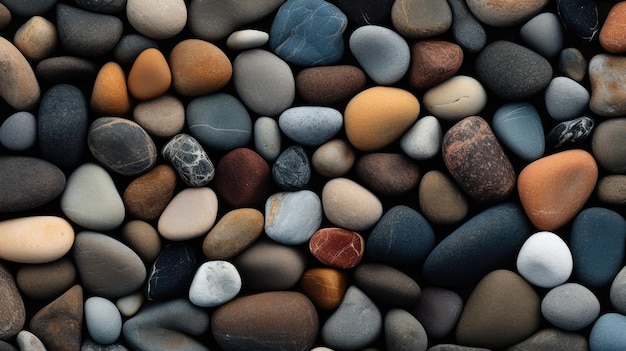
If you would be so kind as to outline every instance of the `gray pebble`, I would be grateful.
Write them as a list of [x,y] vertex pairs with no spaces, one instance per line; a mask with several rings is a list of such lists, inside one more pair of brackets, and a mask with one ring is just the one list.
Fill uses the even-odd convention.
[[278,121],[279,126],[283,133],[296,142],[305,146],[319,146],[329,140],[339,132],[343,126],[343,116],[339,111],[329,107],[313,106],[300,106],[287,109],[281,114]]
[[0,127],[0,143],[7,149],[15,151],[21,151],[26,150],[34,146],[37,140],[37,122],[35,117],[30,112],[22,111],[14,114],[7,118]]
[[581,85],[577,82],[567,77],[554,77],[548,85],[545,91],[545,102],[548,113],[552,118],[558,121],[563,121],[582,116],[587,108],[590,99],[590,95],[586,88]]
[[562,49],[564,38],[564,30],[559,19],[554,13],[548,12],[544,12],[534,17],[524,24],[520,29],[520,34],[522,38],[528,45],[528,46],[547,58],[555,57]]
[[577,331],[591,324],[598,318],[600,311],[600,302],[593,292],[581,285],[576,283],[567,283],[556,287],[549,291],[542,300],[541,307],[542,315],[552,324],[562,329],[570,331]]
[[404,38],[392,30],[385,27],[374,25],[367,25],[358,28],[351,35],[349,41],[350,50],[365,72],[372,80],[381,85],[391,85],[401,80],[408,70],[410,63],[410,49]]
[[279,126],[275,119],[268,117],[259,117],[255,122],[253,132],[254,137],[255,151],[267,161],[274,161],[279,156],[281,149],[281,134]]

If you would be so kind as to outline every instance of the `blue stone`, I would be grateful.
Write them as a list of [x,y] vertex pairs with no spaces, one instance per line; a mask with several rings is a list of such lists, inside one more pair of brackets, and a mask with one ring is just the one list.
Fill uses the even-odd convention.
[[185,296],[188,290],[195,272],[196,259],[194,251],[190,246],[184,243],[172,243],[165,246],[153,264],[148,276],[145,292],[145,295],[148,300],[166,300]]
[[347,19],[344,13],[335,6],[323,0],[288,0],[278,10],[271,27],[269,44],[271,49],[280,57],[288,62],[303,66],[329,65],[339,61],[343,55],[344,50],[343,33],[347,25]]
[[224,93],[217,93],[193,99],[188,105],[186,111],[186,120],[192,136],[199,142],[205,146],[214,149],[229,151],[237,148],[246,146],[250,141],[252,137],[252,121],[244,105],[234,96]]
[[309,158],[304,149],[299,144],[288,148],[281,153],[275,162],[272,168],[272,174],[274,182],[282,189],[288,191],[300,190],[305,188],[309,183],[311,176],[311,168]]
[[625,253],[626,235],[626,220],[616,212],[605,208],[593,207],[584,210],[577,215],[573,222],[571,234],[571,248],[574,264],[574,273],[581,284],[589,288],[599,288],[609,285],[622,267]]
[[464,49],[471,53],[476,53],[483,49],[487,41],[487,34],[481,23],[476,19],[468,8],[464,0],[448,0],[452,14],[452,33],[456,43],[460,45]]
[[520,158],[526,161],[533,161],[543,156],[545,149],[544,131],[539,113],[531,104],[525,102],[521,103],[509,103],[502,106],[495,112],[492,123],[493,130],[498,139],[511,151]]
[[505,266],[514,260],[519,250],[532,231],[532,227],[523,210],[517,203],[503,203],[489,208],[480,213],[459,227],[436,246],[429,255],[423,265],[423,274],[425,278],[435,285],[449,288],[464,287],[477,282],[489,273]]
[[414,264],[423,262],[434,246],[435,242],[434,231],[426,219],[420,214],[412,208],[402,205],[398,205],[388,210],[381,218],[372,231],[366,242],[366,251],[369,256],[378,261],[390,264]]
[[599,29],[598,9],[595,0],[557,0],[557,11],[562,23],[566,30],[578,38],[591,43]]
[[616,313],[607,313],[598,318],[591,331],[589,338],[589,347],[591,351],[619,351],[626,350],[626,333],[624,332],[626,329],[626,316]]
[[585,140],[592,132],[594,128],[594,120],[587,116],[576,118],[571,120],[562,122],[555,126],[548,134],[546,138],[546,144],[550,147],[554,149],[560,148],[567,145],[576,145]]
[[280,129],[291,139],[300,144],[306,146],[319,146],[329,140],[340,131],[343,126],[343,117],[340,111],[328,107],[314,106],[300,106],[288,109],[281,114],[278,121]]

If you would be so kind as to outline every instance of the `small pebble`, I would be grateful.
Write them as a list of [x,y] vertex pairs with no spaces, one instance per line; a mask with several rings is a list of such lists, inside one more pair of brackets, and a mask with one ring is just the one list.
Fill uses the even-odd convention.
[[252,29],[246,29],[233,32],[229,35],[226,41],[227,47],[232,50],[245,50],[260,47],[266,44],[269,40],[269,34],[263,31]]
[[126,0],[126,17],[133,28],[142,34],[153,39],[165,39],[170,38],[182,31],[187,22],[187,6],[183,0],[170,0],[166,2],[159,0]]
[[384,264],[371,262],[360,264],[354,271],[354,282],[359,288],[376,302],[384,306],[407,307],[415,305],[421,298],[421,289],[417,282],[401,271],[391,266]]
[[170,51],[169,62],[172,73],[172,83],[175,91],[184,96],[198,96],[216,92],[222,88],[230,81],[232,74],[232,66],[230,61],[226,55],[220,48],[209,42],[197,39],[188,39],[180,42]]
[[255,151],[267,161],[275,161],[279,155],[281,150],[281,138],[280,127],[275,119],[268,117],[258,117],[254,123],[253,130],[253,134],[255,149]]
[[25,111],[17,112],[7,118],[0,126],[0,144],[7,149],[15,151],[23,151],[33,147],[37,141],[37,121],[33,114]]
[[554,77],[545,89],[545,102],[548,113],[552,118],[558,121],[562,121],[572,119],[581,116],[587,108],[590,97],[589,92],[581,85],[572,79],[565,77]]
[[311,158],[311,163],[314,170],[323,176],[331,178],[345,176],[350,170],[355,162],[356,156],[354,151],[350,145],[342,139],[334,139],[325,143],[316,149]]
[[229,152],[221,158],[217,166],[216,171],[215,188],[217,192],[226,203],[234,207],[248,207],[263,204],[269,192],[271,181],[271,171],[267,162],[258,154],[252,150],[247,148],[239,148]]
[[20,350],[37,351],[46,351],[46,348],[38,337],[32,333],[26,330],[22,330],[17,334],[16,341]]
[[295,78],[296,87],[298,95],[304,100],[313,104],[328,105],[348,100],[359,92],[365,87],[366,81],[366,74],[358,67],[350,65],[337,65],[335,66],[322,66],[306,68],[300,71]]
[[157,257],[162,248],[161,239],[157,231],[150,223],[139,220],[131,220],[123,225],[121,234],[124,242],[132,249],[147,263],[152,263]]
[[431,170],[425,174],[421,179],[418,192],[419,206],[424,217],[435,224],[454,224],[465,218],[469,210],[469,205],[465,197],[461,191],[450,177],[438,170]]
[[299,145],[295,145],[283,150],[272,166],[272,177],[276,185],[283,190],[290,191],[300,190],[306,188],[310,181],[311,177],[311,173],[310,159],[303,147]]
[[344,271],[326,267],[321,268],[313,268],[304,272],[301,279],[300,286],[302,290],[311,300],[317,307],[326,310],[333,310],[338,307],[341,302],[348,287],[348,278]]
[[543,127],[539,113],[535,107],[531,104],[526,102],[519,102],[517,103],[508,103],[498,108],[494,114],[492,122],[492,127],[495,135],[504,145],[517,156],[526,161],[533,161],[542,157],[545,151],[545,140]]
[[612,173],[626,174],[626,141],[623,137],[623,133],[626,132],[626,118],[613,118],[602,122],[598,124],[593,133],[591,143],[593,155],[600,166]]
[[560,71],[566,76],[580,83],[584,78],[587,72],[587,61],[579,50],[575,48],[566,48],[561,51],[559,55],[559,59],[558,66]]
[[183,242],[176,242],[165,245],[152,265],[150,270],[147,275],[144,292],[146,298],[150,301],[164,301],[169,300],[186,295],[194,275],[196,263],[196,259],[193,248],[189,245]]
[[161,164],[130,182],[123,193],[122,199],[127,210],[130,214],[138,219],[149,221],[157,219],[161,214],[174,195],[175,190],[177,183],[177,176],[175,170],[170,166],[165,164]]
[[21,292],[30,298],[40,300],[52,300],[60,296],[66,291],[74,285],[77,277],[77,271],[73,262],[68,258],[61,258],[58,260],[47,263],[42,263],[31,265],[24,265],[17,271],[16,280],[18,286]]
[[203,241],[202,248],[204,255],[211,260],[225,260],[230,259],[244,250],[257,240],[263,232],[264,224],[264,218],[262,213],[256,209],[246,208],[238,208],[223,215],[208,233]]
[[425,108],[433,115],[445,121],[458,121],[468,116],[478,115],[487,104],[487,93],[481,84],[474,78],[467,76],[454,76],[435,86],[426,91],[423,97],[423,103]]
[[236,297],[240,290],[242,285],[241,278],[235,266],[226,261],[210,261],[204,263],[197,269],[195,273],[189,289],[189,300],[195,305],[199,307],[214,307],[222,305]]
[[123,317],[129,318],[135,315],[139,310],[141,308],[145,298],[143,292],[139,291],[138,292],[125,296],[121,297],[116,300],[116,306],[120,312]]
[[186,184],[193,187],[198,187],[207,185],[212,181],[215,175],[215,169],[212,162],[202,147],[196,139],[189,135],[181,133],[174,136],[162,149],[162,156],[171,163],[177,171],[179,175]]
[[452,14],[452,33],[455,40],[462,48],[472,53],[476,53],[482,50],[486,44],[487,36],[485,29],[468,8],[466,2],[462,0],[448,0]]
[[59,40],[61,47],[71,54],[83,57],[95,57],[102,56],[112,51],[122,36],[123,30],[123,22],[117,17],[110,15],[96,13],[60,3],[56,7],[56,23]]
[[401,137],[400,144],[402,151],[410,157],[420,161],[431,159],[439,153],[441,148],[441,142],[443,137],[443,133],[441,125],[436,117],[432,116],[423,116]]
[[424,328],[429,338],[434,339],[441,339],[449,335],[456,325],[463,309],[463,300],[456,292],[447,289],[431,286],[427,286],[422,289],[420,297],[416,304],[412,307],[411,312],[420,322]]
[[595,37],[599,29],[599,20],[598,9],[595,1],[589,0],[556,0],[557,12],[566,31],[572,34],[577,38],[586,42],[591,42]]
[[551,232],[543,231],[532,235],[525,241],[520,250],[517,258],[516,265],[518,273],[530,283],[543,288],[553,288],[566,282],[569,278],[572,272],[573,264],[572,254],[566,242],[556,234]]
[[556,149],[566,146],[576,146],[586,140],[593,132],[595,123],[594,120],[587,116],[584,116],[559,123],[550,131],[546,137],[546,145]]
[[0,97],[16,110],[28,110],[34,108],[39,101],[41,92],[35,73],[25,57],[10,41],[2,37],[0,40],[0,48],[3,54],[0,57],[0,64],[7,67],[4,78],[0,84]]
[[417,186],[420,176],[420,171],[417,164],[405,155],[397,153],[369,153],[358,159],[355,165],[355,170],[357,177],[361,180],[362,184],[376,193],[386,196],[399,196],[408,193]]
[[599,179],[596,188],[597,196],[599,200],[610,205],[622,205],[626,204],[626,175],[609,175]]
[[588,69],[591,86],[591,97],[589,103],[589,109],[596,114],[605,117],[619,117],[626,114],[626,93],[619,89],[614,89],[615,85],[620,86],[626,83],[626,57],[606,54],[599,54],[592,57],[589,63]]
[[564,30],[557,15],[550,12],[544,12],[532,18],[523,25],[520,29],[520,35],[528,45],[532,49],[536,51],[548,59],[554,57],[561,51],[564,40]]
[[409,70],[409,82],[411,86],[417,89],[428,89],[452,77],[460,68],[463,62],[464,55],[461,46],[451,42],[433,39],[417,41],[411,45],[411,62]]
[[442,34],[448,30],[452,23],[452,14],[447,1],[441,0],[402,0],[396,1],[392,7],[391,18],[393,26],[402,36],[413,39],[419,38],[432,37]]
[[328,220],[337,226],[351,230],[364,230],[370,228],[379,220],[383,213],[383,208],[379,199],[373,194],[365,188],[357,183],[347,178],[339,177],[331,180],[326,183],[323,188],[321,197],[324,214]]
[[111,61],[106,63],[100,70],[95,80],[90,102],[90,107],[98,114],[106,116],[121,116],[125,115],[130,111],[131,105],[130,98],[128,94],[126,80],[126,75],[121,66],[115,62]]
[[301,106],[289,108],[280,114],[278,122],[281,131],[288,137],[300,145],[306,146],[317,147],[333,138],[343,127],[343,117],[340,111],[334,109],[329,107],[317,106]]
[[23,53],[25,57],[33,61],[39,61],[50,56],[58,46],[57,31],[55,25],[43,17],[39,16],[33,16],[17,30],[13,41],[16,47]]
[[172,74],[167,62],[161,51],[155,48],[147,48],[138,55],[134,61],[128,75],[127,83],[130,94],[137,99],[142,100],[148,100],[158,98],[167,92],[171,85],[172,81]]
[[349,269],[357,266],[363,257],[365,250],[365,243],[363,237],[357,233],[343,228],[334,228],[330,227],[321,229],[315,232],[310,239],[309,244],[309,250],[313,256],[323,263],[329,266],[342,269]]
[[424,328],[418,320],[407,311],[400,309],[392,309],[385,314],[384,321],[384,331],[387,350],[392,351],[402,351],[407,350],[426,351],[428,344],[428,338]]

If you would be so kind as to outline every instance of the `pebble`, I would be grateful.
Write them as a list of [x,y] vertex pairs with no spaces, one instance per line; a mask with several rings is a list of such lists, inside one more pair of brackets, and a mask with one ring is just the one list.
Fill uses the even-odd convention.
[[87,102],[83,93],[75,86],[67,84],[60,84],[52,87],[45,92],[40,104],[37,119],[37,136],[42,155],[49,161],[62,168],[74,168],[78,166],[83,156],[89,123]]
[[586,111],[590,97],[589,92],[581,85],[577,82],[567,77],[555,77],[550,82],[546,88],[545,93],[545,102],[548,113],[552,118],[558,121],[564,121],[578,117]]
[[192,247],[186,243],[174,242],[164,246],[156,259],[147,275],[144,293],[146,298],[150,301],[160,301],[169,300],[186,295],[194,275],[196,264],[196,259],[194,251]]
[[[159,49],[159,46],[157,42],[140,34],[132,33],[134,34],[127,34],[121,37],[114,49],[112,53],[115,61],[126,68],[130,68],[138,56],[146,49],[151,48]],[[123,0],[125,4],[127,0]]]
[[521,3],[513,0],[507,0],[495,2],[487,2],[479,0],[468,0],[467,5],[474,15],[483,23],[490,26],[502,28],[514,26],[522,23],[529,18],[535,15],[548,4],[549,0],[532,0]]
[[613,308],[623,315],[626,310],[626,270],[623,266],[613,280],[610,287],[610,301]]
[[432,116],[423,116],[407,131],[403,135],[400,140],[400,146],[403,152],[410,157],[419,161],[432,159],[434,157],[439,153],[441,146],[441,141],[443,137],[443,133],[441,125],[436,117]]
[[77,272],[73,262],[69,258],[65,257],[52,262],[29,265],[24,265],[17,271],[16,278],[16,282],[19,289],[23,294],[30,298],[40,300],[52,300],[60,296],[75,284],[77,276]]
[[439,224],[448,225],[457,223],[466,217],[469,210],[469,204],[461,191],[450,177],[438,170],[432,170],[423,175],[419,185],[418,197],[421,214],[427,219],[435,224]]
[[517,257],[516,265],[518,273],[530,283],[543,288],[553,288],[566,282],[569,278],[573,269],[573,261],[572,254],[566,242],[556,234],[551,232],[543,231],[532,235],[525,241],[520,250]]
[[599,54],[592,57],[589,63],[588,69],[591,86],[591,96],[589,104],[589,109],[596,114],[605,117],[619,117],[626,114],[626,95],[620,90],[614,88],[626,83],[626,58],[620,56],[605,54]]
[[559,55],[558,67],[561,72],[566,76],[580,83],[584,78],[587,72],[587,68],[588,64],[587,61],[583,55],[578,49],[574,48],[566,48],[561,51]]
[[114,13],[118,13],[124,10],[127,0],[73,0],[76,4],[85,9],[90,11],[102,13],[108,13],[112,14]]
[[263,350],[274,348],[289,350],[308,350],[312,348],[317,336],[319,327],[318,315],[311,301],[302,293],[291,291],[273,291],[240,297],[220,307],[211,316],[211,331],[221,349],[232,351],[244,348],[251,348],[257,350]]
[[281,5],[271,24],[269,45],[272,51],[287,62],[306,67],[328,65],[334,64],[342,58],[344,51],[343,35],[348,23],[346,16],[341,10],[331,3],[321,0],[290,0]]
[[523,351],[527,350],[556,351],[586,351],[590,349],[586,338],[579,334],[564,331],[557,329],[550,328],[548,329],[544,329],[534,334],[529,338],[506,349],[508,351]]
[[609,285],[622,268],[625,254],[626,232],[626,220],[618,213],[608,209],[597,207],[590,207],[580,212],[573,221],[571,232],[570,244],[574,262],[574,274],[579,282],[589,288],[598,288]]
[[225,260],[230,259],[243,251],[258,239],[263,232],[264,224],[264,218],[262,213],[258,210],[250,208],[238,208],[224,214],[208,233],[203,240],[202,249],[205,256],[210,260]]
[[334,139],[325,143],[316,149],[311,158],[311,163],[314,170],[323,176],[331,178],[337,177],[341,177],[347,174],[355,163],[356,157],[355,153],[350,144],[342,139]]
[[461,46],[451,42],[440,40],[431,39],[417,41],[411,45],[411,61],[408,75],[409,83],[413,88],[421,90],[429,89],[453,76],[460,68],[463,62],[464,55]]
[[413,39],[433,37],[442,34],[448,30],[452,23],[452,14],[447,1],[441,0],[432,1],[416,0],[404,0],[400,1],[395,1],[392,7],[391,20],[394,27],[402,36]]
[[242,282],[236,267],[227,261],[210,261],[204,263],[197,269],[195,273],[189,289],[189,300],[195,305],[199,307],[213,307],[222,305],[235,298],[241,288]]
[[128,89],[132,96],[140,100],[148,100],[160,97],[167,92],[171,85],[172,79],[171,71],[165,58],[161,52],[155,48],[147,48],[138,55],[131,68],[127,78]]
[[161,239],[157,231],[150,223],[139,220],[131,220],[124,224],[121,231],[121,237],[123,241],[141,257],[144,262],[148,263],[152,263],[157,257],[162,248]]
[[596,187],[596,191],[598,199],[602,202],[611,205],[621,205],[626,204],[626,175],[609,175],[601,178],[598,182]]
[[348,277],[342,270],[325,267],[320,268],[313,268],[304,272],[300,281],[300,287],[305,294],[309,297],[316,307],[326,310],[333,310],[337,308],[341,302],[348,287]]
[[467,76],[454,76],[435,86],[426,91],[423,97],[423,104],[428,111],[435,116],[445,121],[458,121],[468,116],[473,116],[479,114],[487,104],[487,94],[481,84],[474,78]]
[[53,7],[54,7],[57,1],[55,0],[45,0],[38,2],[35,4],[27,4],[20,0],[6,0],[8,1],[3,1],[3,5],[13,14],[17,16],[26,17],[30,17],[36,15],[40,15],[48,11]]
[[57,32],[54,24],[43,17],[39,16],[33,16],[16,31],[13,41],[15,45],[23,54],[29,60],[37,62],[50,56],[58,46]]
[[97,343],[90,338],[87,337],[83,339],[81,346],[81,351],[128,351],[130,350],[120,343],[115,343],[107,345],[104,345]]
[[126,209],[132,216],[142,220],[149,221],[157,219],[161,214],[174,195],[177,182],[177,176],[175,171],[171,166],[162,163],[146,173],[136,178],[129,183],[124,192],[122,198]]
[[72,56],[59,56],[45,59],[39,62],[35,68],[36,75],[41,83],[50,84],[87,84],[94,81],[96,77],[100,67],[93,62],[83,58]]
[[368,346],[382,333],[383,327],[383,319],[380,311],[365,293],[355,286],[349,286],[341,303],[337,309],[332,313],[324,323],[321,329],[321,336],[324,342],[331,348],[336,349],[357,350]]
[[387,350],[392,351],[411,350],[422,351],[426,351],[428,344],[428,340],[427,335],[423,327],[418,320],[407,311],[400,309],[392,309],[385,314],[384,321],[384,332]]
[[124,322],[122,331],[125,339],[133,350],[154,350],[173,351],[182,349],[193,351],[209,351],[195,337],[205,334],[209,329],[210,316],[206,311],[195,306],[185,299],[177,299],[169,301],[150,304],[140,310],[138,314]]
[[69,54],[89,58],[103,56],[112,51],[120,39],[123,33],[123,22],[117,17],[111,15],[96,13],[60,3],[56,7],[56,23],[59,40],[62,48],[66,50]]
[[365,0],[357,2],[349,0],[335,0],[334,2],[346,15],[350,23],[353,22],[359,26],[370,24],[385,24],[390,22],[390,19],[392,7],[395,0]]
[[269,196],[265,204],[265,217],[264,230],[268,237],[277,242],[287,245],[297,245],[307,243],[312,235],[319,229],[322,222],[322,206],[321,201],[317,194],[309,190],[302,190],[291,192],[280,192]]
[[10,11],[3,3],[0,7],[0,29],[2,29],[9,25],[12,19],[12,16]]
[[303,147],[299,145],[295,145],[283,150],[272,166],[272,177],[276,185],[283,190],[290,191],[300,190],[307,187],[311,178],[311,169],[309,157]]
[[539,113],[535,107],[531,104],[526,102],[519,102],[515,103],[508,103],[499,107],[494,114],[492,121],[492,127],[494,133],[498,139],[507,149],[511,151],[518,157],[528,162],[536,160],[543,156],[546,144],[543,127]]
[[226,44],[229,49],[234,50],[244,50],[256,48],[260,47],[266,44],[269,40],[269,33],[260,30],[250,29],[243,29],[231,33],[226,40]]
[[539,328],[541,320],[540,305],[540,299],[537,293],[525,280],[514,272],[502,269],[498,269],[488,274],[477,284],[467,301],[459,320],[455,335],[456,339],[460,344],[488,348],[501,348],[509,346],[524,340],[536,332]]
[[602,48],[608,52],[618,54],[626,52],[626,38],[625,38],[621,28],[623,22],[626,15],[626,5],[617,3],[612,6],[600,30],[598,39]]
[[239,148],[229,152],[221,158],[217,166],[215,184],[216,191],[227,204],[233,207],[249,207],[263,204],[269,192],[271,181],[271,172],[268,163],[258,154],[252,150],[247,148]]
[[[509,100],[522,100],[528,98],[541,91],[550,83],[553,73],[550,63],[543,57],[537,53],[525,47],[511,41],[499,40],[486,45],[476,58],[475,64],[476,78],[492,93],[501,98]],[[507,79],[501,79],[505,75]]]
[[39,338],[32,333],[26,330],[22,330],[17,334],[16,341],[20,350],[37,351],[46,351],[45,347]]
[[428,349],[427,351],[486,351],[489,349],[482,348],[465,346],[452,344],[439,344],[429,348]]
[[527,165],[518,175],[517,186],[520,200],[526,214],[535,227],[540,230],[553,231],[563,226],[576,216],[592,193],[598,177],[598,168],[594,159],[588,152],[580,149],[573,149],[560,152],[541,158]]
[[363,257],[365,250],[365,242],[362,236],[355,232],[346,229],[329,227],[318,230],[311,237],[309,243],[309,250],[314,257],[321,262],[329,266],[342,269],[349,269],[357,266]]
[[74,231],[70,224],[63,217],[41,215],[40,216],[20,217],[0,221],[0,238],[4,244],[0,247],[0,258],[8,261],[22,263],[45,263],[54,261],[62,257],[71,249],[74,238]]
[[581,117],[562,122],[558,124],[550,131],[546,137],[546,146],[549,146],[554,149],[560,148],[564,146],[574,146],[582,143],[593,132],[595,123],[594,120],[587,116],[583,116]]
[[239,272],[242,280],[243,288],[251,290],[262,291],[287,290],[293,287],[297,284],[306,268],[306,258],[302,252],[296,249],[296,247],[283,245],[270,240],[257,240],[254,244],[238,255],[234,258],[233,263]]
[[409,307],[415,305],[421,298],[421,291],[420,287],[416,281],[406,274],[392,266],[384,264],[371,262],[359,264],[354,271],[354,284],[376,302],[384,306],[403,307]]
[[82,335],[82,329],[84,320],[83,313],[84,309],[83,290],[80,285],[74,285],[62,295],[39,310],[31,317],[29,324],[29,331],[39,338],[46,348],[52,350],[80,350]]
[[598,317],[600,313],[600,303],[598,299],[592,291],[582,285],[575,283],[566,283],[550,290],[544,297],[541,303],[541,311],[544,318],[557,327],[564,330],[571,331],[576,331],[586,327],[593,323]]
[[0,303],[0,324],[2,328],[0,331],[0,340],[6,340],[10,339],[19,333],[22,329],[26,321],[26,315],[25,306],[12,274],[4,265],[0,264],[0,295],[4,297]]
[[348,178],[339,177],[331,180],[326,183],[323,188],[321,197],[323,210],[326,217],[330,222],[342,228],[358,231],[370,228],[380,219],[383,213],[382,203],[375,195],[359,184]]
[[356,148],[362,151],[375,151],[383,148],[391,144],[402,136],[416,121],[420,112],[420,104],[417,98],[411,93],[401,88],[377,86],[362,91],[350,100],[344,111],[344,129],[350,143]]
[[477,20],[467,6],[466,2],[462,0],[449,0],[448,3],[452,13],[452,34],[456,42],[464,49],[471,53],[476,53],[482,50],[486,44],[487,35],[485,30],[481,23]]
[[134,292],[144,284],[146,277],[146,268],[140,257],[134,251],[124,244],[108,235],[94,232],[79,232],[76,236],[72,252],[73,258],[77,268],[82,285],[88,292],[94,295],[109,298],[115,298],[124,296]]
[[7,149],[14,151],[24,151],[33,147],[37,141],[37,119],[30,113],[25,111],[21,111],[13,114],[6,119],[0,126],[0,144]]
[[209,42],[197,39],[188,39],[180,42],[172,49],[169,58],[169,62],[172,73],[172,81],[174,89],[181,95],[190,96],[198,96],[213,93],[224,87],[230,81],[232,74],[232,66],[226,54],[217,46]]
[[94,341],[100,344],[107,345],[114,343],[120,336],[122,328],[122,319],[119,311],[114,303],[107,299],[93,295],[84,302],[84,321],[90,336]]
[[591,146],[593,155],[600,166],[612,173],[626,174],[626,140],[622,137],[626,131],[626,118],[613,118],[599,123],[593,133]]
[[327,105],[345,101],[362,91],[366,84],[366,74],[358,67],[350,65],[335,65],[333,66],[326,66],[310,67],[302,69],[295,77],[296,90],[299,96],[305,101],[312,104]]
[[505,202],[488,208],[465,222],[439,243],[435,247],[429,254],[423,265],[423,274],[426,279],[438,286],[451,288],[466,286],[475,283],[491,272],[514,259],[529,234],[531,227],[523,211],[517,204]]
[[207,233],[215,223],[218,211],[218,200],[216,194],[211,188],[205,187],[190,187],[182,190],[176,194],[166,206],[159,218],[157,228],[160,235],[164,238],[173,241],[180,241],[193,239],[201,236]]
[[559,54],[563,46],[564,38],[564,30],[558,16],[550,12],[543,12],[528,20],[520,29],[520,35],[530,48],[547,58],[552,58]]
[[621,331],[626,325],[626,316],[616,313],[605,313],[594,323],[589,336],[589,349],[594,351],[599,350],[619,350],[626,347],[626,336]]
[[111,61],[102,66],[95,80],[90,101],[90,106],[97,114],[109,116],[124,116],[130,111],[131,105],[130,98],[128,94],[126,82],[126,75],[122,67],[115,62]]
[[377,261],[392,264],[401,265],[421,263],[435,246],[435,235],[433,229],[425,218],[416,211],[409,207],[404,205],[397,205],[386,211],[371,232],[367,240],[367,250],[368,255]]
[[442,155],[446,168],[462,189],[473,199],[482,203],[494,203],[505,199],[513,192],[516,182],[513,166],[501,146],[488,123],[482,117],[472,116],[463,119],[451,127],[444,135],[442,142]]
[[300,106],[290,108],[281,113],[279,117],[278,122],[281,131],[289,138],[301,145],[315,147],[319,146],[333,138],[343,127],[343,115],[337,110],[329,107],[319,106]]
[[595,37],[599,29],[598,9],[595,1],[587,0],[556,0],[557,12],[566,31],[584,42],[591,42]]
[[206,186],[212,181],[215,175],[215,169],[213,164],[204,150],[197,140],[188,134],[180,133],[171,138],[162,149],[162,156],[173,165],[183,182],[189,186],[195,187]]
[[125,118],[117,117],[102,117],[97,119],[90,125],[87,137],[87,144],[93,156],[102,164],[111,170],[119,174],[127,176],[133,176],[141,174],[151,169],[155,166],[158,152],[153,140],[143,128],[136,123]]
[[167,39],[172,37],[181,32],[184,28],[187,22],[187,6],[183,0],[170,0],[166,1],[160,0],[126,0],[126,17],[133,28],[147,37],[154,39]]
[[417,164],[407,156],[399,153],[370,153],[363,156],[356,161],[355,170],[357,177],[361,180],[362,184],[378,194],[386,196],[399,196],[407,193],[417,186],[420,176],[420,172]]
[[123,317],[129,318],[135,315],[139,310],[144,302],[144,296],[143,292],[139,291],[132,294],[118,298],[116,301],[116,306],[120,312]]
[[391,85],[401,80],[409,69],[411,57],[410,53],[410,49],[404,38],[397,33],[390,29],[382,26],[374,25],[365,25],[354,30],[350,36],[349,41],[349,47],[352,54],[365,72],[367,76],[380,85]]
[[233,63],[233,81],[235,89],[243,103],[252,111],[262,116],[277,116],[292,105],[296,94],[295,80],[290,66],[279,57],[268,51],[261,49],[255,49],[242,52],[235,59]]
[[441,339],[449,335],[456,325],[463,309],[463,300],[456,292],[447,289],[431,286],[427,286],[422,289],[420,297],[416,304],[412,306],[411,312],[420,322],[430,339]]
[[274,161],[279,156],[281,149],[281,134],[279,126],[276,120],[270,117],[263,116],[256,119],[253,128],[253,135],[255,150],[261,157],[267,161]]

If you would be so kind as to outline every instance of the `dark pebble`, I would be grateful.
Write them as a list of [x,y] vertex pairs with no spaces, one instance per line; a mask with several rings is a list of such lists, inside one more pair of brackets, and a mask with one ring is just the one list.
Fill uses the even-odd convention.
[[39,0],[35,1],[15,0],[3,0],[1,3],[9,9],[12,15],[24,17],[31,17],[37,15],[41,15],[53,8],[57,1],[58,0]]
[[73,0],[76,4],[84,9],[89,11],[108,14],[112,14],[120,12],[125,10],[126,6],[127,0]]
[[121,65],[127,68],[130,68],[139,54],[149,48],[159,49],[158,43],[151,39],[138,34],[128,34],[121,38],[113,50],[112,54],[116,61]]
[[585,116],[562,122],[555,126],[548,134],[546,138],[546,145],[555,149],[568,146],[574,146],[584,141],[592,133],[594,126],[594,120],[586,115]]
[[210,183],[213,179],[215,175],[215,169],[213,164],[204,150],[197,140],[191,136],[183,133],[175,136],[162,148],[162,156],[171,163],[177,171],[179,175],[187,185],[196,187],[200,186],[204,186]]
[[271,184],[271,177],[270,168],[266,161],[258,154],[250,149],[244,148],[240,148],[231,151],[222,157],[218,163],[217,168],[215,182],[215,189],[224,201],[231,206],[239,208],[240,207],[258,206],[266,200]]
[[311,167],[309,158],[305,150],[300,145],[295,145],[284,150],[279,156],[272,167],[272,177],[274,181],[281,189],[289,191],[304,189],[309,183],[311,178]]
[[371,298],[377,302],[390,307],[410,307],[420,300],[421,290],[417,282],[401,271],[391,266],[378,263],[362,263],[355,268],[354,275],[354,281],[357,286]]
[[72,56],[58,56],[45,59],[39,62],[35,68],[36,74],[41,83],[49,84],[51,85],[64,83],[71,84],[88,84],[92,86],[100,67],[93,62],[86,59]]
[[591,42],[594,38],[599,29],[598,9],[595,0],[557,0],[557,11],[563,25],[567,31],[583,41]]
[[589,347],[587,339],[583,336],[579,334],[565,331],[558,329],[544,329],[534,334],[527,339],[506,349],[506,351],[584,351],[588,351]]
[[420,322],[424,328],[429,338],[438,339],[442,339],[448,335],[455,327],[463,309],[463,299],[454,291],[442,288],[431,286],[423,288],[419,301],[412,307],[411,312]]
[[473,15],[463,0],[447,0],[452,13],[452,33],[456,43],[466,50],[471,53],[476,53],[483,49],[486,44],[487,38],[486,32],[482,25]]
[[375,193],[387,196],[398,196],[408,193],[418,185],[420,177],[420,172],[416,163],[410,158],[403,154],[397,153],[369,153],[358,159],[355,165],[355,170],[358,177],[361,181],[363,185],[371,190]]
[[189,245],[182,243],[172,243],[167,245],[163,248],[153,264],[148,276],[145,291],[145,295],[148,300],[156,301],[172,299],[178,297],[184,297],[188,290],[196,268],[196,259],[194,251]]
[[391,10],[395,0],[362,0],[358,1],[348,0],[336,0],[332,2],[347,16],[349,22],[357,25],[358,26],[372,24],[389,24],[391,17]]

